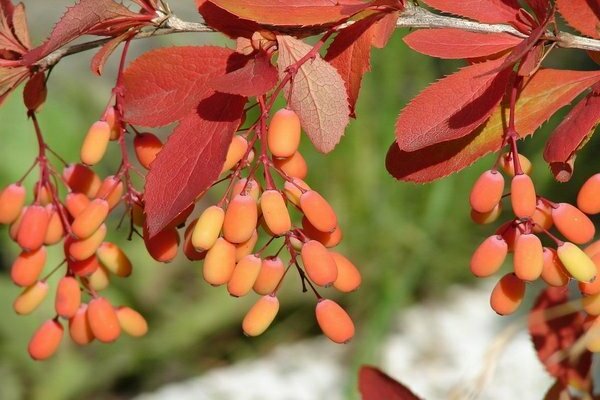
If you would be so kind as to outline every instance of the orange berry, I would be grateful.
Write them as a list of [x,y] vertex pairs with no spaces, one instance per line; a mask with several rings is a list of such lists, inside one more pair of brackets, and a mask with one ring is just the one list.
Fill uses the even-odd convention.
[[85,239],[79,240],[74,239],[71,237],[67,238],[64,243],[65,253],[67,255],[72,259],[76,261],[81,261],[89,258],[94,255],[106,237],[107,229],[105,224],[102,224],[92,235]]
[[71,226],[71,229],[74,236],[79,239],[85,239],[90,237],[97,231],[107,218],[110,209],[107,201],[103,199],[95,199],[90,202],[88,206],[75,217]]
[[334,232],[337,226],[337,217],[333,209],[325,199],[320,194],[313,190],[309,190],[300,195],[300,206],[302,211],[310,223],[318,230],[322,232]]
[[555,226],[566,239],[577,244],[583,244],[592,240],[595,234],[595,227],[592,221],[582,212],[577,208],[567,203],[559,203],[556,207],[552,209],[552,216]]
[[496,285],[491,293],[490,302],[491,308],[500,315],[507,315],[512,313],[517,310],[523,299],[525,292],[525,282],[521,280],[513,273],[508,273],[501,278]]
[[155,135],[149,132],[145,132],[135,136],[133,143],[136,156],[139,162],[144,168],[149,169],[151,164],[162,149],[163,145],[160,139]]
[[81,193],[90,198],[95,197],[102,183],[98,175],[87,166],[82,164],[69,164],[64,169],[62,174],[64,181],[73,193]]
[[589,257],[593,257],[595,254],[600,253],[600,240],[597,240],[592,243],[585,248],[584,251]]
[[245,155],[248,148],[248,143],[246,139],[242,136],[238,135],[234,135],[231,143],[228,149],[225,161],[223,166],[221,172],[222,173],[229,170],[239,163]]
[[37,309],[46,298],[49,288],[48,284],[44,281],[39,281],[24,289],[15,300],[13,303],[13,308],[16,313],[20,315],[28,315]]
[[233,198],[239,194],[248,195],[256,201],[258,201],[260,194],[260,187],[256,180],[252,179],[248,180],[247,178],[242,178],[235,183],[232,189],[231,197]]
[[242,328],[245,335],[250,336],[257,336],[263,333],[268,328],[275,318],[279,309],[279,302],[277,296],[265,295],[260,298],[250,309],[245,316],[242,323]]
[[95,272],[100,266],[99,262],[96,256],[94,255],[87,259],[78,261],[72,260],[67,258],[68,267],[71,272],[76,275],[81,277],[85,277],[89,276]]
[[45,247],[40,247],[40,248],[31,252],[22,251],[12,264],[11,271],[11,278],[16,285],[23,286],[29,286],[34,284],[38,279],[44,268],[47,258],[47,252]]
[[535,234],[521,234],[515,243],[514,256],[514,271],[516,276],[523,281],[533,281],[539,278],[542,272],[544,263],[543,256],[543,249],[541,241]]
[[267,144],[270,151],[275,157],[290,157],[296,152],[300,144],[301,132],[301,125],[298,115],[293,111],[287,108],[284,108],[277,111],[273,116],[270,122],[267,135]]
[[533,182],[529,176],[524,174],[513,176],[511,183],[511,202],[514,214],[519,218],[524,218],[531,217],[536,210],[537,199],[535,189]]
[[90,165],[95,165],[103,158],[106,152],[110,138],[111,128],[106,121],[97,121],[89,129],[84,139],[80,152],[81,161],[85,164]]
[[330,252],[330,253],[336,264],[337,270],[337,277],[333,284],[336,289],[342,292],[348,293],[357,290],[362,281],[361,274],[353,263],[340,253],[334,252]]
[[90,288],[97,292],[104,290],[110,285],[110,276],[108,270],[101,265],[94,272],[87,277],[88,284]]
[[267,190],[260,196],[260,205],[265,223],[273,236],[280,236],[291,230],[291,221],[284,198],[278,190]]
[[70,215],[74,218],[78,216],[83,210],[87,208],[91,201],[89,200],[87,196],[81,193],[68,193],[65,200],[65,205]]
[[[581,292],[586,295],[592,295],[600,293],[600,279],[596,279],[591,282],[579,282],[579,288]],[[591,259],[596,267],[596,275],[600,274],[600,254],[595,254]]]
[[160,262],[167,263],[172,261],[176,257],[180,240],[178,232],[173,226],[172,228],[167,228],[157,234],[153,237],[149,238],[147,230],[144,227],[144,242],[151,257]]
[[304,244],[301,251],[301,256],[306,273],[311,280],[316,284],[320,286],[327,287],[333,284],[337,278],[338,274],[336,263],[330,252],[319,242],[314,240],[310,240]]
[[253,285],[253,289],[257,294],[266,295],[273,293],[283,277],[285,273],[285,268],[282,260],[278,257],[269,257],[262,260],[259,273]]
[[25,189],[21,184],[13,183],[3,189],[0,193],[0,224],[10,224],[16,221],[20,214],[25,203],[26,193]]
[[184,234],[184,239],[182,248],[184,254],[188,260],[193,261],[203,260],[205,258],[207,251],[200,251],[196,250],[192,243],[192,235],[198,220],[196,219],[191,222],[187,227]]
[[508,245],[502,236],[498,235],[493,235],[484,240],[475,251],[472,256],[470,264],[471,273],[478,277],[487,277],[496,273],[501,267],[505,260],[508,250]]
[[[515,176],[514,163],[512,156],[512,153],[507,153],[502,156],[501,161],[501,166],[503,170],[507,175],[511,176]],[[522,154],[518,154],[519,162],[523,173],[529,175],[531,174],[532,169],[532,165],[529,159]]]
[[58,348],[63,337],[64,329],[58,320],[52,319],[43,323],[35,332],[28,345],[28,352],[31,358],[38,361],[46,360],[47,359],[54,355]]
[[235,246],[223,238],[218,238],[214,245],[207,252],[202,271],[204,280],[208,283],[214,286],[217,286],[225,284],[230,280],[236,265],[235,256],[236,251]]
[[493,210],[500,201],[502,197],[504,189],[504,178],[502,174],[495,170],[487,170],[477,179],[470,193],[470,204],[472,209],[480,213],[487,213]]
[[297,151],[289,157],[283,158],[274,158],[273,161],[275,167],[281,170],[290,177],[293,177],[301,179],[305,179],[307,175],[308,171],[308,167],[306,162],[300,152]]
[[101,198],[107,200],[110,209],[113,209],[120,201],[124,191],[124,185],[122,181],[114,176],[110,175],[105,178],[102,183],[97,192],[96,197]]
[[77,312],[73,317],[69,319],[69,331],[71,339],[78,345],[86,345],[92,342],[95,338],[90,326],[87,316],[88,304],[81,304],[81,305]]
[[225,214],[223,225],[223,235],[230,243],[242,243],[250,239],[257,226],[258,216],[258,209],[256,201],[251,196],[239,194],[234,197],[229,204]]
[[578,194],[577,201],[577,205],[580,210],[587,214],[596,214],[600,213],[600,173],[591,176],[582,186]]
[[351,318],[343,308],[335,302],[329,299],[320,299],[316,306],[316,318],[319,326],[325,335],[331,340],[336,343],[346,343],[350,341],[354,335],[355,331],[355,328]]
[[98,297],[91,300],[87,309],[87,319],[91,330],[95,338],[102,342],[108,343],[117,340],[121,332],[120,324],[113,306],[103,297]]
[[34,187],[34,197],[40,204],[44,206],[48,205],[52,203],[54,198],[53,191],[54,189],[52,185],[45,185],[40,187],[36,184]]
[[194,247],[199,250],[208,250],[214,245],[222,229],[225,217],[225,211],[219,206],[214,205],[205,209],[199,217],[192,234],[191,241]]
[[595,318],[585,334],[585,342],[587,350],[595,353],[600,352],[600,318]]
[[48,226],[44,240],[44,245],[53,245],[58,243],[62,240],[65,235],[65,231],[61,217],[59,213],[54,205],[47,206],[47,210],[50,215],[49,219]]
[[558,256],[556,250],[544,247],[543,252],[543,257],[544,263],[541,277],[548,285],[556,287],[562,287],[568,284],[570,278],[564,266]]
[[113,274],[120,277],[128,277],[132,271],[132,266],[131,262],[127,256],[119,246],[113,243],[107,242],[103,242],[99,247],[96,253],[97,257],[101,264],[103,266]]
[[241,297],[249,293],[257,279],[261,268],[261,259],[253,254],[250,254],[243,258],[237,263],[229,280],[227,283],[227,289],[230,294],[235,297]]
[[540,199],[538,199],[535,211],[531,218],[534,223],[533,232],[538,233],[544,232],[544,230],[549,230],[554,224],[552,216],[552,209],[547,203]]
[[39,249],[44,243],[50,219],[50,215],[45,207],[37,205],[30,205],[25,211],[19,226],[17,237],[17,242],[25,251],[33,251]]
[[596,278],[597,270],[596,266],[590,257],[583,252],[579,247],[572,243],[568,242],[565,242],[558,246],[557,251],[558,257],[572,277],[581,282],[591,282]]
[[115,108],[111,106],[106,111],[103,118],[108,124],[111,130],[110,133],[110,141],[114,141],[119,139],[121,134],[120,123],[117,119]]
[[129,335],[133,337],[141,337],[145,335],[148,331],[148,325],[144,317],[138,312],[128,307],[122,306],[116,309],[116,313],[118,320],[122,330]]
[[311,239],[317,240],[322,243],[325,247],[330,248],[337,246],[343,238],[343,234],[341,229],[338,224],[333,232],[322,232],[315,228],[305,216],[303,216],[302,221],[302,231],[305,235]]
[[518,237],[522,234],[520,226],[513,223],[513,221],[508,221],[499,227],[495,232],[497,235],[501,235],[506,242],[508,246],[508,251],[511,252],[514,250],[514,246]]
[[68,319],[74,317],[79,309],[81,304],[81,291],[78,280],[71,276],[66,276],[61,278],[57,286],[55,301],[55,309],[57,314],[62,317]]
[[252,233],[252,237],[245,242],[233,245],[236,247],[236,262],[240,261],[244,257],[252,253],[256,244],[258,240],[258,234],[256,230]]
[[9,238],[15,242],[17,241],[18,234],[23,217],[23,216],[29,207],[27,206],[22,209],[20,214],[18,218],[10,225],[9,230]]
[[298,178],[291,178],[293,180],[284,182],[284,192],[288,200],[294,204],[299,207],[300,205],[300,198],[303,192],[311,190],[309,186],[302,180]]
[[498,219],[502,212],[502,203],[498,203],[491,211],[484,213],[480,213],[471,208],[470,216],[473,221],[478,224],[489,224],[494,222]]
[[590,315],[596,316],[600,315],[600,293],[598,294],[590,295],[582,297],[582,306],[584,311]]

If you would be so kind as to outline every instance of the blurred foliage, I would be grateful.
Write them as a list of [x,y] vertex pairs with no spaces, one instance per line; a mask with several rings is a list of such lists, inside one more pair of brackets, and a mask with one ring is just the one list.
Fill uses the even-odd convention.
[[[315,152],[306,139],[303,144],[303,152],[310,166],[308,183],[330,199],[338,213],[346,237],[340,249],[359,266],[364,276],[364,287],[349,295],[339,296],[327,290],[325,296],[335,296],[349,308],[357,323],[357,337],[348,347],[348,397],[354,397],[354,374],[361,363],[377,363],[380,348],[401,308],[429,296],[441,296],[449,285],[455,282],[470,282],[468,263],[471,251],[493,228],[474,226],[469,220],[468,192],[476,176],[494,162],[493,155],[462,172],[430,185],[416,185],[397,182],[386,173],[384,165],[385,154],[394,137],[394,122],[399,110],[417,93],[438,78],[455,70],[459,64],[435,60],[409,51],[402,41],[403,32],[398,31],[384,51],[374,51],[372,72],[366,75],[357,110],[358,119],[352,122],[336,151],[326,157]],[[201,281],[199,263],[190,263],[182,258],[168,265],[159,265],[147,255],[140,240],[126,241],[126,228],[112,233],[112,239],[121,244],[134,262],[135,270],[131,279],[114,279],[107,292],[114,304],[129,304],[147,315],[151,330],[146,338],[134,340],[125,337],[111,345],[94,344],[82,350],[65,339],[59,355],[43,364],[30,362],[25,346],[34,328],[51,314],[53,299],[48,299],[44,308],[27,318],[16,317],[10,305],[19,291],[10,281],[7,270],[18,249],[7,238],[7,227],[0,227],[0,304],[4,317],[0,330],[0,399],[118,399],[156,388],[165,383],[194,376],[209,368],[260,355],[273,346],[318,333],[313,313],[314,300],[311,294],[303,295],[298,280],[291,279],[285,284],[281,311],[275,324],[261,338],[249,339],[241,335],[240,322],[253,299],[232,300],[223,288],[212,288]],[[50,146],[68,160],[76,160],[81,139],[87,128],[100,114],[109,95],[114,73],[113,63],[103,78],[94,78],[87,68],[90,53],[66,59],[53,72],[49,82],[50,97],[39,118]],[[3,145],[0,161],[0,186],[19,179],[31,164],[37,152],[32,126],[26,118],[18,92],[0,110],[0,139]],[[543,140],[557,123],[555,117],[532,139],[528,139],[522,147],[537,167],[534,173],[537,186],[552,198],[571,199],[578,185],[597,168],[595,155],[600,143],[593,139],[589,152],[578,160],[575,181],[565,185],[550,185],[552,179],[540,156]],[[132,57],[157,45],[198,43],[198,36],[188,35],[134,43]],[[571,52],[550,61],[555,65],[577,68],[592,68],[578,53]],[[95,169],[102,175],[114,173],[119,163],[113,157]],[[214,35],[201,35],[202,42],[233,45]],[[60,261],[60,248],[55,248],[48,270]],[[116,227],[120,216],[117,211],[109,226]],[[193,15],[180,14],[183,18],[194,19]]]

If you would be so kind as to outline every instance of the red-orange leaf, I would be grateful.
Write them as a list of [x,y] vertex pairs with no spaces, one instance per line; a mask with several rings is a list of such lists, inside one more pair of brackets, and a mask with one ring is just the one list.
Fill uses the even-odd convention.
[[375,24],[375,29],[373,41],[372,45],[377,48],[384,48],[395,31],[396,29],[396,24],[400,13],[399,11],[395,11],[385,15],[384,17]]
[[29,76],[29,72],[28,68],[24,67],[10,68],[4,68],[0,67],[0,106],[3,102],[13,90]]
[[600,95],[595,93],[591,93],[575,106],[556,129],[548,141],[544,153],[544,159],[551,165],[555,164],[553,170],[561,170],[560,165],[566,164],[585,143],[589,140],[600,120]]
[[392,378],[377,368],[370,366],[361,366],[359,373],[359,390],[362,400],[418,400],[420,399],[405,386]]
[[367,8],[370,3],[358,0],[338,0],[334,1],[328,0],[209,0],[215,5],[241,18],[262,24],[276,26],[328,26],[336,24]]
[[432,7],[441,11],[466,17],[486,23],[506,23],[515,22],[517,13],[520,7],[517,0],[462,0],[458,1],[438,0],[424,0],[425,3]]
[[[398,179],[420,183],[429,182],[457,172],[470,165],[481,157],[500,148],[507,120],[507,107],[498,106],[485,124],[473,133],[460,139],[437,144],[414,152],[402,152],[396,143],[392,144],[386,159],[386,166],[389,172]],[[516,105],[516,128],[521,137],[531,135],[560,108],[568,104],[582,92],[600,80],[600,72],[592,71],[574,71],[542,69],[526,81]]]
[[25,6],[21,3],[14,6],[10,0],[0,1],[0,58],[2,58],[2,51],[11,52],[18,54],[24,54],[30,47],[30,42],[25,11]]
[[232,137],[240,122],[246,100],[244,97],[220,93],[217,93],[202,101],[196,110],[184,118],[175,129],[164,146],[155,159],[147,176],[144,197],[148,228],[151,236],[159,232],[184,210],[217,179],[222,168]]
[[263,95],[270,90],[277,84],[278,78],[278,73],[276,68],[271,63],[270,56],[260,50],[255,56],[251,57],[243,67],[223,75],[214,77],[210,83],[213,89],[220,92],[241,95],[247,97],[251,97]]
[[519,44],[522,40],[512,35],[504,33],[478,33],[448,28],[441,28],[439,29],[423,29],[415,31],[404,37],[405,43],[414,50],[421,53],[432,56],[447,59],[457,59],[481,57],[496,54],[511,48]]
[[598,26],[600,26],[600,3],[596,0],[556,0],[556,4],[559,12],[564,18],[569,25],[585,35],[596,38],[600,37]]
[[212,95],[214,91],[210,85],[211,80],[241,65],[238,61],[241,56],[226,48],[210,46],[197,47],[188,46],[157,49],[146,53],[134,61],[125,71],[123,78],[125,89],[124,108],[126,121],[143,126],[161,126],[179,120],[190,113],[197,105],[199,101]]
[[262,26],[253,21],[242,19],[237,16],[214,4],[208,0],[195,0],[199,12],[208,26],[235,39],[235,38],[242,37],[251,38],[252,34],[261,29]]
[[[55,26],[48,39],[41,45],[28,52],[23,58],[25,64],[29,65],[37,61],[60,47],[81,36],[89,33],[103,25],[106,27],[113,24],[119,24],[119,29],[122,30],[140,23],[144,18],[148,20],[152,18],[151,16],[142,17],[141,15],[133,12],[123,5],[112,0],[81,0],[77,3],[68,9],[61,19]],[[114,30],[113,33],[120,34],[121,32]]]
[[355,106],[359,92],[363,75],[370,70],[370,52],[375,36],[377,16],[366,18],[357,22],[342,30],[335,38],[331,44],[324,59],[336,68],[345,83],[350,107],[350,115],[355,117]]
[[[314,58],[302,64],[294,78],[290,96],[290,83],[285,85],[286,98],[290,99],[289,107],[297,113],[305,131],[318,151],[326,153],[332,150],[340,140],[349,121],[349,106],[343,81],[336,69],[316,54]],[[286,76],[288,67],[295,65],[299,60],[310,52],[312,47],[301,41],[290,36],[277,36],[279,47],[279,55],[278,64],[280,80]]]
[[96,53],[92,59],[91,64],[91,68],[92,72],[99,76],[102,75],[103,69],[105,64],[109,58],[122,42],[126,40],[131,36],[131,32],[126,32],[112,39],[108,42],[103,45],[100,50]]
[[558,379],[565,385],[573,385],[577,387],[586,387],[585,383],[588,379],[591,366],[591,355],[590,351],[584,351],[576,360],[569,357],[557,357],[557,353],[569,350],[584,332],[585,317],[582,312],[574,311],[573,313],[558,317],[552,315],[553,309],[563,305],[568,301],[568,290],[564,288],[549,287],[541,293],[529,315],[529,332],[539,359],[550,374]]
[[401,112],[396,123],[396,135],[398,144],[401,150],[408,151],[413,151],[442,142],[458,139],[471,133],[488,119],[492,112],[504,95],[510,74],[508,69],[495,74],[489,73],[503,63],[503,59],[499,59],[469,66],[431,85],[414,98]]

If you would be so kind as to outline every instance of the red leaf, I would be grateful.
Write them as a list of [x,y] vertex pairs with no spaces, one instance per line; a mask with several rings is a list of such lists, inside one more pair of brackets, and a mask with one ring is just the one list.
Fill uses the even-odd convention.
[[591,93],[583,99],[573,108],[556,129],[546,144],[544,154],[544,158],[550,165],[557,164],[555,168],[568,162],[575,154],[579,150],[585,145],[593,133],[600,120],[600,94]]
[[25,105],[29,111],[36,111],[45,101],[47,96],[46,77],[45,72],[41,71],[34,74],[28,81],[24,88],[23,93],[23,97]]
[[28,51],[30,44],[24,5],[20,3],[15,7],[10,0],[2,0],[0,3],[0,51],[6,51],[13,52],[20,55]]
[[399,11],[395,11],[385,15],[384,17],[375,24],[375,29],[373,41],[372,45],[377,48],[381,49],[385,47],[396,29],[396,24],[400,13]]
[[157,234],[185,209],[218,178],[234,133],[239,125],[246,100],[244,97],[217,93],[201,102],[196,110],[185,117],[174,130],[165,145],[152,164],[146,180],[145,193],[145,209],[150,237]]
[[[500,149],[507,120],[507,108],[505,104],[496,108],[486,123],[473,133],[460,139],[436,144],[414,152],[402,152],[396,143],[392,144],[386,159],[386,166],[390,174],[401,180],[422,183],[433,181],[459,171],[468,166],[484,155]],[[532,134],[559,109],[568,104],[582,92],[600,80],[600,72],[592,71],[573,71],[542,69],[526,81],[516,104],[516,129],[522,138]]]
[[29,76],[29,72],[28,68],[24,67],[10,68],[4,68],[0,67],[0,106],[5,99],[9,96],[16,87],[20,84]]
[[242,37],[251,38],[253,33],[262,29],[262,26],[253,21],[242,19],[231,13],[219,7],[207,0],[195,0],[199,12],[208,26],[235,39],[235,38]]
[[[294,78],[290,96],[290,83],[285,85],[286,98],[290,99],[289,107],[298,114],[302,126],[318,151],[326,153],[332,150],[340,140],[349,121],[349,106],[343,80],[334,67],[325,61],[317,54],[314,58],[305,62],[299,68]],[[280,79],[284,79],[287,73],[287,68],[294,65],[312,50],[312,47],[301,41],[290,36],[277,36],[279,47],[279,55],[278,64]]]
[[551,8],[550,0],[526,0],[526,2],[531,8],[534,12],[538,19],[540,21],[544,20]]
[[210,46],[196,47],[189,46],[185,47],[172,47],[153,50],[144,54],[131,63],[124,73],[123,80],[125,89],[124,102],[125,120],[130,123],[145,126],[162,126],[178,120],[189,114],[198,105],[199,101],[212,95],[214,91],[210,85],[212,79],[240,66],[241,56],[226,48]]
[[487,120],[494,109],[501,100],[505,93],[505,89],[510,76],[510,70],[505,70],[497,74],[488,73],[503,63],[503,59],[499,59],[469,66],[431,85],[414,98],[401,112],[396,123],[396,134],[398,144],[401,150],[414,151],[438,143],[457,139],[470,134],[478,127]]
[[361,366],[359,373],[359,389],[362,400],[419,400],[419,398],[406,387],[378,369],[370,366]]
[[374,23],[378,21],[376,18],[366,18],[357,22],[342,30],[335,38],[329,47],[324,60],[334,66],[344,81],[349,100],[350,110],[350,116],[355,117],[355,105],[358,97],[363,75],[370,70],[370,57],[371,47],[375,38],[375,33],[376,29]]
[[270,57],[264,52],[260,51],[246,63],[243,67],[223,75],[215,77],[210,83],[213,89],[220,92],[241,95],[247,97],[259,96],[265,94],[277,84],[278,78],[278,73],[276,68],[271,64]]
[[358,0],[254,0],[209,0],[210,2],[240,18],[271,26],[295,26],[299,27],[314,26],[332,26],[367,8],[369,3]]
[[557,357],[557,353],[568,350],[584,333],[585,316],[581,312],[575,311],[570,314],[558,317],[552,315],[554,308],[565,304],[568,300],[568,289],[549,287],[541,293],[530,312],[528,322],[530,335],[539,359],[545,367],[548,373],[557,378],[565,385],[571,385],[585,387],[589,381],[589,375],[591,367],[591,352],[585,351],[577,360],[570,357]]
[[[121,24],[120,29],[122,29],[140,24],[140,20],[144,19],[149,20],[150,16],[143,17],[139,14],[132,12],[123,5],[111,0],[81,0],[77,3],[68,9],[61,19],[55,26],[46,42],[30,51],[23,58],[25,64],[30,65],[57,49],[77,38],[90,32],[102,25]],[[122,33],[115,30],[116,35]]]
[[100,50],[96,53],[92,59],[91,64],[91,68],[92,72],[99,76],[102,75],[103,69],[105,64],[113,53],[118,47],[118,46],[133,34],[130,32],[126,32],[112,39],[108,42],[103,45]]
[[424,0],[425,3],[434,8],[444,12],[466,17],[486,23],[508,23],[517,21],[516,15],[520,7],[517,0],[462,0],[458,1],[438,0]]
[[457,29],[443,28],[438,29],[423,29],[415,31],[404,37],[405,43],[414,50],[423,54],[446,59],[458,59],[480,57],[488,56],[502,52],[519,44],[522,40],[512,35],[504,33],[477,33],[465,31]]
[[598,26],[600,26],[600,2],[597,0],[556,0],[556,4],[560,13],[569,25],[585,35],[596,38],[600,38],[600,34],[598,31]]

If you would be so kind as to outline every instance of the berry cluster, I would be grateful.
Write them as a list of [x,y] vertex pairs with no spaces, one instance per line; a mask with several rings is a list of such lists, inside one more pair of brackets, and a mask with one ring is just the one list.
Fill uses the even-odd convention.
[[[476,249],[471,259],[470,267],[473,274],[478,277],[490,277],[500,270],[509,252],[513,254],[513,271],[502,276],[492,291],[490,302],[492,309],[501,315],[511,314],[518,308],[524,296],[527,282],[532,282],[541,278],[547,285],[554,287],[566,287],[572,278],[577,281],[582,295],[583,309],[595,320],[600,313],[600,280],[596,279],[600,271],[600,240],[583,249],[579,246],[589,244],[594,238],[596,229],[588,215],[600,214],[600,174],[596,174],[587,180],[580,190],[577,200],[577,206],[567,203],[557,203],[536,194],[534,184],[530,176],[531,164],[528,159],[516,151],[514,144],[509,152],[501,156],[493,169],[484,172],[476,181],[470,194],[471,216],[476,223],[487,224],[496,221],[502,213],[502,199],[508,196],[515,217],[504,223]],[[505,175],[511,178],[509,194],[505,194]],[[552,245],[544,246],[542,242],[545,236]]]
[[[50,290],[49,278],[55,274],[62,274],[55,287],[55,316],[42,324],[34,334],[29,345],[29,353],[33,359],[42,360],[52,356],[57,349],[63,336],[63,321],[68,321],[70,337],[76,344],[85,345],[96,339],[102,342],[114,342],[123,331],[133,336],[143,336],[147,330],[146,321],[139,313],[128,307],[115,307],[98,293],[109,287],[111,277],[128,277],[132,272],[132,264],[120,247],[105,240],[107,232],[107,217],[122,201],[131,208],[139,202],[140,194],[131,187],[126,162],[122,165],[117,174],[108,176],[102,180],[90,167],[98,163],[103,157],[110,141],[122,140],[122,129],[113,107],[109,107],[101,120],[93,124],[84,139],[81,148],[81,164],[67,164],[46,145],[34,112],[30,113],[40,144],[38,157],[34,166],[39,166],[40,178],[34,183],[33,198],[26,206],[26,189],[23,182],[27,175],[17,182],[7,186],[0,194],[0,223],[9,225],[9,236],[21,247],[21,252],[11,266],[11,277],[14,283],[24,289],[14,301],[13,308],[18,315],[28,315],[35,311],[46,299]],[[47,247],[63,243],[64,260],[45,275],[43,273],[47,263]],[[53,154],[65,165],[60,174],[47,157],[48,152]],[[62,187],[66,192],[61,195]]]
[[[285,108],[274,113],[267,130],[265,115],[251,128],[233,137],[222,170],[224,177],[218,182],[228,182],[224,195],[218,203],[203,210],[200,215],[189,223],[184,236],[183,251],[190,260],[204,260],[202,274],[205,281],[214,286],[226,285],[229,295],[236,297],[244,296],[252,291],[261,296],[245,316],[242,325],[244,333],[249,336],[255,336],[264,332],[273,321],[279,309],[278,291],[288,271],[294,267],[299,274],[305,291],[310,287],[317,297],[316,318],[325,335],[335,342],[342,343],[349,341],[354,333],[354,326],[348,314],[336,303],[319,295],[315,286],[326,287],[332,286],[345,293],[357,289],[361,282],[360,273],[348,259],[339,253],[329,250],[341,242],[342,234],[335,212],[327,201],[306,183],[307,166],[298,148],[301,136],[301,128],[298,116],[290,109]],[[176,224],[146,242],[151,255],[158,260],[164,261],[176,253],[171,250],[177,246]],[[261,249],[255,250],[262,230],[268,237]],[[289,254],[287,265],[280,256],[284,248]],[[293,224],[294,210],[301,222],[301,227]],[[281,243],[274,252],[269,250],[279,238]],[[262,165],[262,178],[256,173]]]

